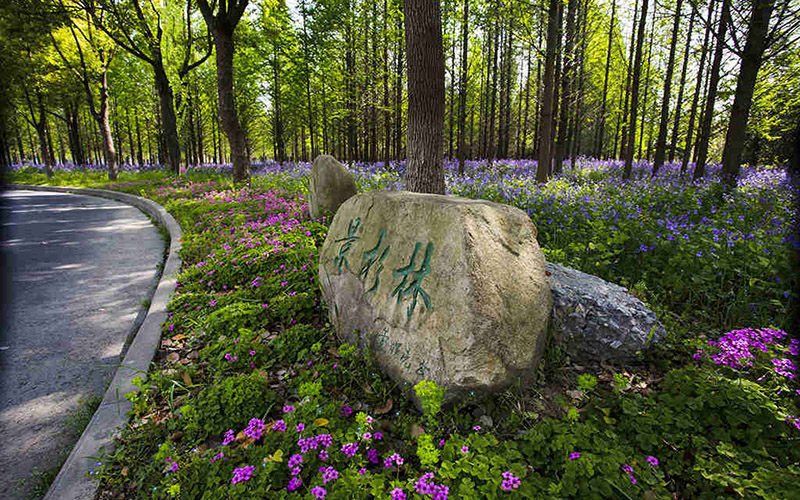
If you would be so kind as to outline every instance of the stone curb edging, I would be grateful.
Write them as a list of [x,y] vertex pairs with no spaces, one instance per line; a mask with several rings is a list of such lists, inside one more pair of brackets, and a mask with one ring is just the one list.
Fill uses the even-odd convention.
[[129,194],[107,190],[53,186],[10,184],[4,188],[49,191],[102,197],[131,205],[150,215],[169,231],[170,243],[159,281],[151,300],[147,313],[106,391],[102,401],[54,480],[44,500],[92,500],[98,485],[87,475],[97,463],[96,458],[104,451],[110,451],[113,445],[113,439],[118,430],[127,423],[131,403],[124,395],[139,391],[132,383],[133,377],[146,375],[161,338],[161,325],[167,318],[166,307],[175,288],[176,278],[181,266],[179,253],[182,236],[182,230],[175,220],[164,208],[153,201]]

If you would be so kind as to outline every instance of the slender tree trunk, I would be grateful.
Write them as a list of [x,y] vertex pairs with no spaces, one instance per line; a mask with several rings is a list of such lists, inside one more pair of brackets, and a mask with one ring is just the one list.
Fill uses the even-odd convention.
[[442,40],[441,17],[439,0],[405,0],[405,18],[406,46],[408,66],[408,155],[406,177],[406,188],[411,191],[443,194],[445,189],[444,172],[441,155],[441,147],[444,112],[444,77],[445,73]]
[[464,175],[465,156],[466,154],[465,147],[465,136],[466,118],[465,114],[466,108],[467,86],[469,31],[468,32],[469,18],[469,6],[470,0],[464,0],[464,4],[462,22],[462,40],[461,63],[459,89],[458,130],[458,148],[459,174]]
[[530,101],[530,89],[531,67],[531,51],[529,46],[527,61],[527,74],[525,82],[525,99],[524,116],[522,120],[521,148],[520,155],[521,158],[528,158],[527,148],[528,140],[529,109]]
[[402,137],[402,131],[403,115],[402,111],[403,85],[403,64],[404,60],[403,53],[405,32],[403,28],[402,16],[398,16],[397,23],[398,42],[396,64],[397,70],[395,84],[395,145],[396,149],[395,158],[398,162],[403,158]]
[[[677,0],[675,10],[669,54],[665,79],[659,126],[659,131],[657,141],[652,173],[655,175],[664,163],[665,155],[667,130],[668,126],[671,83],[673,72],[675,57],[677,39],[679,34],[679,26],[681,14],[682,0]],[[679,111],[676,108],[676,116]]]
[[749,25],[748,33],[742,55],[742,61],[734,97],[722,158],[722,179],[729,190],[735,187],[739,173],[742,153],[744,147],[748,118],[757,77],[765,51],[770,19],[774,6],[775,0],[758,0],[754,4]]
[[690,111],[690,116],[687,129],[687,135],[684,144],[684,150],[680,172],[682,177],[686,173],[693,146],[692,139],[697,108],[703,84],[703,77],[705,70],[705,64],[709,40],[712,27],[712,16],[715,4],[714,0],[710,0],[708,10],[708,14],[706,17],[708,23],[706,27],[699,65],[696,79],[695,90]]
[[682,68],[681,73],[677,101],[675,105],[675,112],[668,156],[668,160],[671,164],[675,158],[675,151],[677,144],[678,133],[682,108],[684,90],[690,49],[695,17],[695,12],[692,8],[684,51]]
[[603,157],[603,142],[605,134],[606,106],[608,90],[608,82],[610,69],[614,27],[616,10],[616,0],[612,0],[612,8],[609,29],[604,80],[600,113],[598,121],[595,143],[595,155],[598,159]]
[[568,0],[566,27],[566,45],[564,53],[564,60],[561,78],[560,112],[554,169],[555,174],[561,172],[565,153],[571,113],[572,87],[571,89],[574,70],[575,48],[575,34],[576,12],[578,0]]
[[155,84],[159,99],[161,118],[161,123],[159,128],[163,133],[166,156],[166,160],[173,173],[178,173],[181,159],[180,146],[175,112],[173,91],[165,70],[162,64],[157,64],[153,66],[154,72]]
[[[644,136],[645,126],[648,121],[648,102],[650,83],[651,64],[652,48],[655,29],[654,22],[656,16],[652,16],[650,34],[648,44],[647,68],[646,70],[644,94],[642,109],[642,119],[640,125],[640,129],[638,149],[638,153],[637,158],[642,159],[643,158],[642,147]],[[649,157],[649,151],[645,158]]]
[[627,148],[624,167],[623,178],[629,179],[631,175],[635,142],[635,133],[637,121],[637,112],[639,92],[639,84],[642,60],[642,48],[647,15],[648,0],[643,0],[641,16],[639,21],[634,64],[632,79],[629,136],[626,146]]
[[384,0],[383,7],[383,98],[384,134],[384,149],[383,153],[384,163],[384,168],[388,170],[391,156],[391,112],[389,102],[389,60],[388,49],[389,43],[388,34],[388,23],[389,13],[387,0]]
[[697,159],[693,175],[694,179],[702,178],[704,174],[707,159],[711,128],[714,112],[714,107],[720,75],[720,69],[729,15],[730,4],[730,0],[722,0],[721,14],[720,15],[718,32],[716,36],[716,46],[711,71],[709,87],[705,108],[698,138],[698,148]]
[[451,43],[451,54],[450,65],[451,69],[450,76],[449,103],[449,114],[448,118],[449,122],[448,127],[448,160],[453,158],[454,121],[455,101],[455,63],[456,53],[455,49],[456,45],[455,41],[456,37],[454,32]]
[[118,175],[117,156],[109,119],[109,94],[106,76],[104,71],[100,80],[100,95],[99,108],[95,117],[99,130],[100,128],[104,156],[108,173],[109,180],[116,180]]
[[628,114],[633,68],[633,64],[637,39],[636,34],[637,23],[639,10],[639,5],[638,1],[634,1],[634,15],[632,27],[630,48],[627,63],[627,70],[625,88],[625,94],[622,118],[621,119],[622,124],[620,149],[619,158],[624,158],[626,154],[628,137],[629,132],[628,127]]
[[218,100],[221,119],[229,144],[233,166],[233,183],[245,182],[249,178],[250,159],[247,153],[244,134],[239,123],[234,95],[233,80],[233,59],[234,55],[233,28],[229,31],[223,28],[212,29],[215,45],[217,76]]
[[548,10],[547,41],[545,57],[545,63],[541,110],[539,130],[539,151],[536,181],[540,183],[547,181],[550,173],[550,166],[552,159],[552,137],[553,115],[554,88],[556,84],[554,76],[555,72],[556,47],[560,30],[559,7],[559,0],[550,0]]

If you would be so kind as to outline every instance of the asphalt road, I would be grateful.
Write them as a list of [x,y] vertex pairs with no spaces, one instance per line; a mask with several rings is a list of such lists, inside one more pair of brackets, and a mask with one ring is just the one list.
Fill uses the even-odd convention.
[[13,191],[0,192],[0,249],[3,297],[0,306],[0,499],[23,498],[28,486],[17,488],[19,481],[28,478],[35,467],[41,471],[56,466],[59,453],[69,451],[77,438],[65,434],[65,420],[90,396],[102,396],[116,369],[126,340],[146,298],[150,296],[164,251],[164,242],[148,218],[137,209],[118,202],[92,197],[49,192]]

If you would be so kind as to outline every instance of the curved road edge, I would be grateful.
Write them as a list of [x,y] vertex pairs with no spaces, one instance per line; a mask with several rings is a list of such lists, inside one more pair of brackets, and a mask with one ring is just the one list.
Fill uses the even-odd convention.
[[107,198],[134,206],[157,220],[159,224],[169,231],[170,243],[159,281],[151,300],[149,309],[104,395],[103,400],[72,450],[43,500],[88,500],[93,499],[98,486],[88,474],[97,463],[97,457],[113,448],[113,438],[127,422],[131,404],[125,395],[139,390],[132,382],[134,377],[146,375],[161,338],[161,325],[167,318],[167,305],[175,288],[176,278],[181,266],[179,254],[183,231],[174,219],[164,208],[153,201],[133,195],[107,190],[53,186],[6,184],[3,188],[62,192]]

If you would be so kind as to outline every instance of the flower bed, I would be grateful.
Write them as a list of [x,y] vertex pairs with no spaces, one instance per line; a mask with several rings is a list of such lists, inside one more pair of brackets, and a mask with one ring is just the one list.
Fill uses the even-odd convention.
[[[630,498],[793,498],[798,496],[800,449],[789,444],[800,437],[799,395],[796,376],[797,341],[784,331],[793,302],[789,256],[792,240],[789,189],[762,176],[729,195],[717,194],[711,182],[683,185],[674,178],[623,183],[607,178],[609,166],[587,165],[542,187],[528,179],[531,166],[508,163],[504,166],[471,165],[470,177],[448,177],[451,192],[514,203],[532,214],[549,257],[630,285],[657,309],[686,321],[672,324],[671,344],[641,368],[573,366],[550,352],[535,388],[513,388],[490,399],[467,398],[452,408],[441,409],[442,392],[432,383],[398,388],[374,366],[369,354],[335,340],[320,300],[316,265],[326,230],[325,221],[309,221],[298,168],[266,173],[249,188],[233,189],[215,174],[192,173],[181,179],[162,176],[139,183],[118,184],[116,188],[150,197],[167,207],[184,229],[183,267],[154,367],[131,399],[135,410],[113,453],[95,473],[102,480],[98,498],[182,498],[223,499],[278,498]],[[357,172],[361,187],[395,186],[399,174],[368,165]],[[406,402],[409,391],[415,391],[425,410],[422,415]],[[745,329],[751,325],[776,325],[769,329]]]

